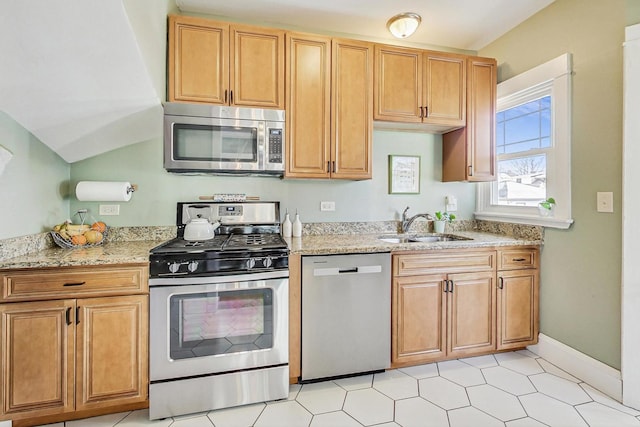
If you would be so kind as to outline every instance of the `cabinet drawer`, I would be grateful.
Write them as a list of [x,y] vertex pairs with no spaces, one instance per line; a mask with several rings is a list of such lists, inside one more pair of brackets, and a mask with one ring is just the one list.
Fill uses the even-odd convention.
[[488,271],[495,270],[496,266],[495,262],[496,252],[492,250],[484,251],[448,251],[444,250],[435,252],[395,255],[393,257],[393,272],[394,276],[403,276],[446,273],[467,272]]
[[528,268],[538,268],[539,262],[539,250],[536,248],[524,248],[520,249],[498,250],[498,270],[508,270]]
[[141,266],[102,266],[51,268],[20,270],[9,271],[0,274],[3,301],[19,301],[68,298],[73,297],[122,295],[148,292],[148,268],[145,264]]

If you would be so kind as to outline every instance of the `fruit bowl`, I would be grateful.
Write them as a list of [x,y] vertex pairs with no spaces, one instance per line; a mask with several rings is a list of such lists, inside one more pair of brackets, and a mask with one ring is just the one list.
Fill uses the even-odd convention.
[[87,210],[80,210],[74,216],[78,216],[80,220],[78,224],[70,221],[66,221],[53,227],[50,233],[55,243],[62,248],[83,248],[101,245],[106,240],[108,233],[108,227],[103,221],[97,221],[92,217],[87,215]]

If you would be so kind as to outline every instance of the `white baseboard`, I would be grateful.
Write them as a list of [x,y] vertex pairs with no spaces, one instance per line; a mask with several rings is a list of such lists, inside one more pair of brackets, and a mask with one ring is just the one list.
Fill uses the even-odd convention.
[[539,339],[538,344],[528,347],[528,349],[561,369],[578,378],[612,398],[620,402],[622,401],[622,381],[620,371],[613,368],[574,349],[558,341],[543,334],[539,334]]

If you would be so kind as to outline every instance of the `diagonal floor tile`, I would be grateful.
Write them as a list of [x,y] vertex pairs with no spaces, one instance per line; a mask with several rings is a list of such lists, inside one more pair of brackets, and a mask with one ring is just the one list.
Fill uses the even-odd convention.
[[415,397],[419,396],[418,391],[418,380],[398,370],[392,370],[382,373],[374,375],[373,388],[394,400]]
[[349,391],[345,400],[344,411],[361,423],[366,426],[394,421],[394,401],[376,390],[370,388],[361,390]]
[[309,427],[361,427],[361,424],[341,410],[336,412],[324,413],[326,414],[315,415]]
[[496,367],[488,368],[482,370],[487,383],[512,394],[517,396],[532,393],[537,391],[527,376],[520,374],[516,372],[500,366]]
[[214,426],[210,419],[205,415],[200,415],[200,416],[189,418],[183,418],[177,419],[170,425],[173,427],[214,427]]
[[486,356],[481,356],[459,359],[459,361],[468,364],[477,368],[487,368],[491,367],[498,366],[498,363],[493,355],[484,355]]
[[494,355],[500,366],[510,369],[525,375],[531,375],[545,372],[539,364],[538,364],[536,359],[517,353],[512,352],[510,353],[501,353]]
[[265,403],[257,403],[259,404],[254,404],[219,410],[209,412],[207,415],[216,427],[227,427],[248,426],[252,426],[266,407]]
[[592,401],[589,395],[577,384],[572,382],[548,373],[532,375],[529,378],[538,391],[554,398],[572,405],[575,405]]
[[465,388],[452,382],[440,377],[419,380],[419,384],[420,396],[446,410],[469,406],[469,402]]
[[313,416],[296,401],[285,401],[267,405],[254,425],[257,427],[280,427],[284,426],[291,427],[309,427],[312,417]]
[[534,419],[528,417],[526,418],[519,419],[517,420],[509,421],[505,423],[506,427],[546,427],[546,425]]
[[419,397],[395,401],[395,421],[403,427],[449,427],[449,423],[446,411]]
[[438,367],[440,374],[440,376],[446,378],[455,383],[465,387],[476,385],[484,384],[486,383],[480,369],[469,365],[458,360],[449,360],[451,361],[438,362]]
[[587,427],[587,425],[574,407],[565,403],[540,393],[535,393],[519,397],[519,398],[525,410],[529,416],[539,421],[552,427]]
[[150,421],[148,409],[139,410],[133,411],[127,415],[124,419],[117,424],[118,427],[141,427],[145,426],[154,427],[168,427],[173,422],[172,418],[163,419]]
[[346,378],[332,381],[344,389],[349,391],[368,388],[372,387],[373,375],[369,374],[370,375],[365,375],[353,377]]
[[547,361],[543,359],[537,359],[538,362],[545,372],[552,374],[558,377],[563,378],[572,382],[577,383],[583,382],[581,380],[573,376],[559,368]]
[[518,399],[513,395],[489,385],[481,385],[467,388],[467,392],[472,406],[494,417],[503,421],[509,421],[528,416],[524,410]]
[[303,386],[296,399],[300,404],[313,414],[318,414],[337,411],[342,409],[347,392],[336,384],[332,382],[319,382],[321,383],[307,384]]
[[577,411],[578,411],[591,427],[606,427],[610,426],[621,427],[640,427],[640,420],[628,414],[620,412],[609,407],[596,402],[592,402],[585,404],[576,406]]
[[585,383],[581,383],[580,385],[589,395],[593,400],[604,405],[636,417],[640,416],[640,412],[632,408],[623,405],[617,401],[601,392],[593,387]]
[[68,421],[65,423],[65,427],[111,427],[115,425],[127,416],[130,413],[120,413],[104,415],[87,419],[78,420],[72,421]]
[[450,427],[503,427],[504,423],[488,415],[473,407],[467,407],[449,411]]
[[439,375],[437,365],[436,363],[431,363],[429,364],[421,365],[403,368],[400,368],[399,370],[417,379],[420,379],[434,377]]

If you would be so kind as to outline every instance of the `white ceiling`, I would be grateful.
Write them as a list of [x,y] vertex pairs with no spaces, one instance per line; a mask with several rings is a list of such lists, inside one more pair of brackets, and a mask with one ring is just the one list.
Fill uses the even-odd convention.
[[[68,162],[74,162],[124,146],[162,137],[162,102],[164,95],[166,13],[176,9],[173,0],[12,0],[3,2],[0,17],[0,108]],[[398,13],[409,11],[419,13],[424,20],[417,32],[405,41],[415,44],[473,50],[484,46],[552,2],[551,0],[309,0],[175,0],[183,11],[204,13],[249,22],[269,24],[308,31],[338,33],[385,41],[392,41],[385,27],[387,19]]]
[[403,0],[399,1],[383,0],[233,0],[229,1],[213,0],[175,0],[180,10],[237,18],[251,21],[285,25],[302,28],[306,31],[321,30],[340,33],[363,35],[374,39],[393,40],[386,28],[386,22],[394,15],[404,12],[415,12],[422,16],[422,23],[417,32],[406,40],[414,43],[447,47],[468,50],[478,50],[499,37],[554,1],[550,0]]

